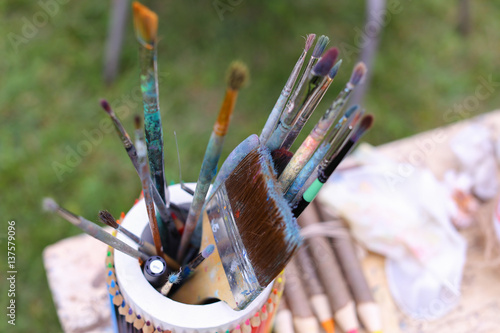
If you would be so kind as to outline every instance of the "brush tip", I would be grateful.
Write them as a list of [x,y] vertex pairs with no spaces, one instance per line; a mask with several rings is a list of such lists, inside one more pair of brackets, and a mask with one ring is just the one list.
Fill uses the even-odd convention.
[[135,31],[138,38],[140,42],[145,43],[150,45],[155,43],[157,37],[158,23],[158,18],[157,14],[152,11],[148,8],[135,0],[132,5],[133,7],[133,18]]
[[99,212],[98,216],[100,221],[105,224],[113,228],[114,229],[118,228],[118,224],[115,218],[106,210],[103,210]]
[[244,63],[239,61],[235,61],[230,65],[228,74],[227,83],[230,89],[235,90],[239,90],[245,85],[248,80],[248,76],[249,76],[247,67]]
[[56,212],[59,207],[57,203],[56,203],[54,199],[47,197],[43,199],[42,204],[43,209],[48,212]]
[[314,41],[316,37],[316,35],[314,34],[308,34],[306,37],[305,47],[304,48],[305,52],[308,52],[310,48],[311,48]]
[[173,273],[169,275],[168,280],[170,283],[174,284],[178,282],[179,282],[180,278],[180,273]]
[[349,82],[352,87],[356,86],[361,83],[365,75],[367,70],[366,66],[363,62],[359,62],[355,67],[353,71]]
[[136,130],[139,130],[141,127],[141,122],[142,124],[141,117],[139,115],[135,115],[134,118],[134,125]]
[[349,108],[345,113],[345,116],[346,118],[350,118],[354,112],[359,109],[359,105],[354,105],[350,107]]
[[315,47],[313,51],[312,57],[316,58],[320,58],[329,42],[329,38],[327,36],[323,35],[319,37],[316,43]]
[[338,72],[342,64],[342,59],[341,59],[333,66],[328,75],[329,75],[330,79],[334,79]]
[[101,107],[109,114],[112,114],[112,110],[110,105],[106,99],[101,99],[100,102]]
[[374,116],[370,114],[364,116],[361,120],[360,124],[353,136],[353,141],[358,141],[363,134],[369,129],[370,129],[374,122]]
[[313,72],[317,75],[322,76],[326,76],[332,68],[337,58],[339,53],[337,48],[333,47],[334,48],[330,48],[314,67]]
[[208,257],[214,252],[215,246],[212,244],[208,245],[202,252],[202,254],[203,258],[207,258]]

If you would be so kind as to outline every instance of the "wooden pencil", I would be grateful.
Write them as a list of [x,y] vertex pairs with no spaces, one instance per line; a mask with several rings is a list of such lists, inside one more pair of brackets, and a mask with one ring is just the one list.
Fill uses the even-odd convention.
[[[323,237],[318,236],[307,239],[306,242],[317,268],[319,277],[327,294],[333,311],[336,324],[345,332],[352,333],[357,332],[359,325],[356,314],[355,306],[348,287],[346,284],[339,265],[329,241]],[[298,223],[303,228],[319,222],[319,218],[314,206],[308,206],[298,219]]]
[[[382,331],[382,326],[380,312],[378,304],[374,300],[372,292],[366,280],[359,260],[357,256],[352,238],[349,236],[347,237],[340,237],[333,240],[332,244],[337,257],[354,298],[360,319],[367,330],[372,333]],[[316,208],[317,208],[321,219],[325,221],[325,214],[324,207],[319,204],[315,203]]]
[[319,328],[317,320],[314,315],[309,304],[307,295],[301,280],[299,271],[294,259],[292,259],[285,269],[285,276],[286,282],[284,292],[285,296],[289,302],[288,304],[293,315],[293,321],[295,329],[299,333],[310,333],[319,332]]

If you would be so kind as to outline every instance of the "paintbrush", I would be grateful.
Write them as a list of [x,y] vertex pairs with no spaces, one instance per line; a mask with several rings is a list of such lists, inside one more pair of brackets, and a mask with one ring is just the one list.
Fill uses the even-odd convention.
[[169,276],[165,284],[161,287],[160,292],[165,296],[167,296],[174,285],[179,283],[181,280],[180,275],[182,272],[182,270],[178,271],[180,272],[173,273]]
[[325,81],[321,87],[316,91],[307,107],[302,110],[290,131],[282,144],[281,148],[290,149],[299,134],[319,104],[326,93],[337,73],[343,60],[341,60],[335,64],[330,71]]
[[156,46],[157,42],[158,16],[154,12],[138,2],[134,0],[133,5],[133,18],[136,37],[140,45],[140,62],[141,72],[140,77],[143,100],[144,112],[144,124],[149,164],[152,180],[160,195],[163,201],[168,204],[168,190],[164,191],[167,185],[164,178],[164,155],[163,136],[159,104],[157,69],[157,50]]
[[[141,128],[141,118],[137,115],[134,119],[136,144],[136,148],[138,157],[139,171],[139,175],[143,189],[144,199],[148,213],[149,220],[155,247],[157,247],[157,242],[156,238],[159,237],[159,245],[164,245],[164,252],[170,256],[173,256],[176,252],[179,240],[179,233],[174,221],[173,222],[169,215],[169,219],[165,221],[159,221],[156,219],[155,208],[154,204],[151,199],[155,192],[148,169],[148,164],[146,160],[146,144],[143,132]],[[163,233],[159,232],[161,228],[165,231]],[[172,207],[175,205],[171,203]]]
[[[119,136],[128,155],[138,175],[140,171],[138,162],[136,149],[131,140],[127,132],[124,128],[119,119],[114,112],[108,102],[103,98],[100,103],[101,106],[106,112],[110,117],[113,122],[116,131]],[[152,186],[152,190],[153,198],[159,213],[163,221],[169,221],[169,213],[167,208],[156,187]]]
[[[335,323],[345,332],[352,333],[357,332],[359,325],[356,315],[355,306],[335,255],[328,239],[322,236],[316,236],[306,239],[306,243],[314,260],[318,275],[328,298],[334,315]],[[303,228],[319,223],[319,218],[314,206],[309,206],[298,219],[299,225]]]
[[307,162],[323,139],[347,100],[352,89],[360,83],[366,72],[366,66],[362,63],[360,63],[355,66],[350,80],[344,89],[318,122],[308,136],[297,150],[292,159],[283,172],[279,179],[280,184],[285,191],[288,189],[297,175]]
[[280,95],[267,120],[259,137],[259,138],[263,145],[268,139],[271,133],[274,129],[278,120],[289,97],[302,67],[307,53],[311,46],[316,36],[315,34],[309,34],[306,38],[304,50],[297,61]]
[[154,204],[151,195],[151,180],[149,176],[148,164],[146,160],[146,145],[142,131],[139,129],[141,120],[136,118],[136,145],[139,167],[140,171],[139,176],[141,181],[144,199],[148,215],[149,223],[157,255],[162,253],[162,242],[161,240],[156,217]]
[[274,166],[274,167],[277,177],[279,177],[293,156],[293,153],[288,150],[284,148],[279,148],[281,149],[274,150],[271,154]]
[[[201,214],[205,199],[211,183],[216,173],[218,162],[221,154],[225,136],[229,126],[230,120],[236,101],[238,93],[248,77],[248,69],[243,63],[235,62],[230,65],[225,97],[206,149],[195,191],[186,222],[180,245],[177,254],[177,260],[182,261],[186,250],[191,240],[191,237]],[[198,239],[194,239],[195,247],[199,247]]]
[[277,184],[269,151],[264,147],[259,147],[249,152],[207,202],[203,224],[202,249],[211,244],[215,245],[215,252],[200,265],[195,275],[185,283],[173,297],[174,300],[189,304],[199,304],[201,299],[216,298],[224,301],[235,310],[243,309],[262,292],[283,269],[301,242],[298,227],[287,203],[282,196],[281,190]]
[[[145,253],[150,256],[156,256],[156,250],[153,244],[143,240],[138,236],[134,234],[130,231],[124,227],[117,223],[116,219],[112,215],[112,214],[105,210],[99,211],[98,217],[101,222],[122,233],[137,244],[140,251]],[[167,255],[163,253],[157,255],[159,255],[163,257],[169,267],[173,269],[178,269],[181,267],[177,262]]]
[[318,177],[304,193],[301,198],[293,208],[294,216],[299,216],[307,206],[316,196],[319,191],[343,159],[362,136],[372,125],[374,120],[373,116],[369,114],[363,117],[358,128],[354,132],[351,138],[345,143],[341,149],[326,166],[322,164],[318,170]]
[[297,265],[302,272],[302,280],[304,283],[305,289],[310,297],[308,298],[312,308],[326,333],[334,333],[335,329],[335,325],[333,320],[331,307],[330,307],[328,298],[325,293],[324,289],[320,282],[316,272],[316,269],[312,260],[307,250],[306,246],[303,246],[298,249],[296,257],[297,259]]
[[342,138],[346,133],[350,133],[349,128],[352,128],[351,123],[359,108],[356,104],[355,106],[350,107],[333,128],[329,130],[324,140],[306,164],[300,171],[290,187],[285,194],[285,198],[291,203],[310,176],[322,161],[331,148],[333,150],[338,146],[337,141],[344,142]]
[[300,274],[294,259],[292,259],[285,268],[285,276],[286,282],[284,292],[285,297],[289,302],[288,304],[293,315],[293,323],[298,333],[312,333],[316,332],[319,333],[319,326],[310,306],[307,295],[301,280]]
[[43,207],[45,211],[53,212],[57,214],[82,230],[89,235],[112,247],[117,250],[122,252],[134,258],[140,259],[144,261],[148,259],[147,255],[131,247],[108,233],[102,228],[96,224],[80,216],[74,214],[61,207],[51,198],[44,198],[43,203]]
[[306,82],[300,89],[297,94],[297,98],[293,101],[290,99],[285,110],[283,112],[278,125],[269,138],[265,145],[272,151],[280,148],[283,142],[291,128],[297,116],[308,104],[317,90],[320,89],[325,80],[325,78],[333,66],[338,54],[338,50],[334,48],[328,50],[307,76]]

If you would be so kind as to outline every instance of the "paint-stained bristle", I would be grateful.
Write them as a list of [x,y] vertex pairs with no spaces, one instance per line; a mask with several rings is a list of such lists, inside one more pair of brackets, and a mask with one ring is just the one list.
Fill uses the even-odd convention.
[[279,148],[281,149],[274,150],[271,154],[274,166],[274,169],[276,173],[278,178],[284,170],[292,158],[293,157],[293,153],[288,150],[284,148]]
[[313,71],[316,75],[325,76],[329,73],[333,66],[338,56],[338,49],[334,47],[328,50],[315,66],[313,69]]
[[333,66],[328,75],[331,78],[329,79],[334,79],[338,72],[342,63],[342,59],[341,59]]
[[212,244],[209,244],[201,253],[203,258],[206,258],[210,256],[213,252],[215,248],[216,247]]
[[134,118],[134,125],[136,130],[139,130],[141,127],[141,122],[142,124],[141,117],[139,115],[135,115]]
[[248,70],[247,66],[243,63],[238,61],[231,63],[229,70],[227,82],[229,88],[233,90],[239,90],[247,82],[249,74],[248,75]]
[[319,37],[316,43],[315,47],[313,51],[312,57],[316,58],[320,58],[325,49],[329,42],[329,38],[326,36],[323,35]]
[[363,79],[365,75],[367,70],[366,66],[362,61],[355,66],[350,79],[349,84],[354,87],[358,85]]
[[98,216],[100,221],[105,224],[115,229],[119,226],[115,218],[106,210],[103,210],[99,212]]
[[48,198],[44,198],[42,204],[43,209],[48,212],[55,212],[57,211],[59,207],[57,203],[56,203],[54,199],[50,198],[46,197]]
[[238,165],[225,182],[231,208],[244,246],[249,259],[253,267],[257,279],[262,286],[267,286],[284,268],[293,254],[301,243],[301,239],[296,221],[287,202],[284,198],[273,169],[270,153],[266,148],[256,148],[249,153]]
[[180,280],[179,278],[180,274],[178,273],[173,273],[169,275],[168,280],[170,283],[174,284],[180,282],[179,280]]
[[100,102],[101,107],[109,114],[112,114],[113,112],[110,105],[109,104],[107,100],[103,99]]
[[315,39],[316,35],[314,34],[308,34],[306,37],[305,47],[304,48],[305,52],[308,52],[312,45]]
[[152,11],[148,8],[140,3],[134,0],[133,5],[133,16],[134,26],[136,34],[140,41],[151,45],[155,43],[157,37],[158,23],[158,18],[157,14]]
[[369,114],[363,117],[358,128],[355,132],[353,136],[353,140],[354,142],[358,141],[363,134],[373,125],[374,119],[373,115]]

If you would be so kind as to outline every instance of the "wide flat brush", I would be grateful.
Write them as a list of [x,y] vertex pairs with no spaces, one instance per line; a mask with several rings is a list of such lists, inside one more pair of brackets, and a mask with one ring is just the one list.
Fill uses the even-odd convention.
[[[239,91],[248,79],[248,69],[242,62],[233,62],[229,69],[227,81],[227,87],[225,97],[212,131],[205,153],[192,202],[190,208],[181,240],[180,246],[177,253],[177,259],[181,262],[191,240],[191,237],[198,223],[202,210],[211,182],[215,176],[224,141],[229,125]],[[199,247],[199,239],[193,240],[195,247]]]
[[211,244],[215,245],[215,252],[201,264],[192,278],[174,295],[172,299],[189,304],[198,304],[205,299],[216,298],[224,301],[235,310],[243,309],[262,292],[283,269],[301,242],[298,227],[287,203],[282,196],[281,190],[277,184],[269,151],[261,146],[251,151],[237,166],[225,181],[207,202],[205,216],[203,220],[203,234],[201,242],[202,249]]
[[133,248],[110,234],[96,224],[80,216],[74,214],[61,207],[51,198],[44,198],[43,203],[43,207],[45,211],[57,213],[57,214],[82,230],[89,235],[112,247],[117,250],[122,252],[132,257],[146,261],[149,257],[147,255]]
[[274,107],[273,108],[259,137],[259,140],[264,144],[268,139],[271,133],[276,126],[276,124],[286,104],[302,67],[307,53],[310,48],[311,47],[316,35],[314,34],[309,34],[306,38],[305,46],[303,51],[296,63]]

